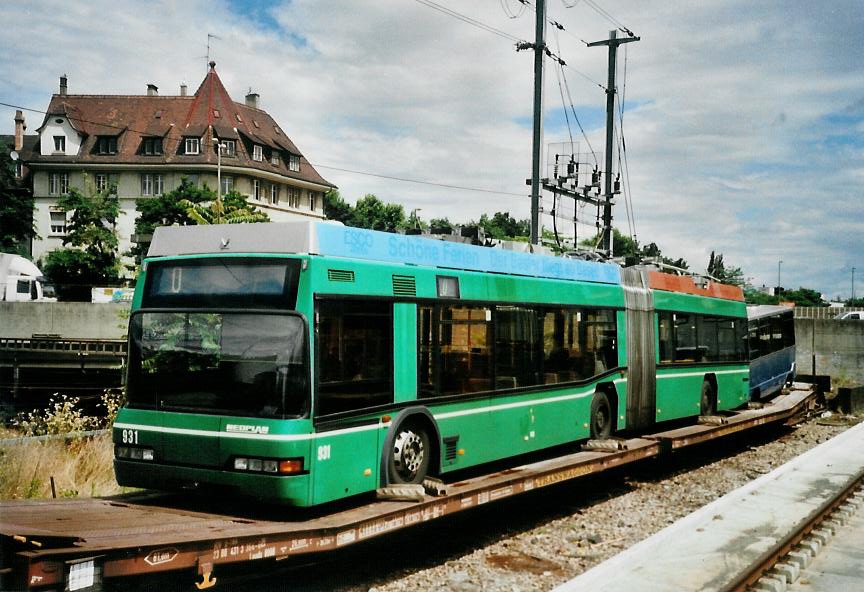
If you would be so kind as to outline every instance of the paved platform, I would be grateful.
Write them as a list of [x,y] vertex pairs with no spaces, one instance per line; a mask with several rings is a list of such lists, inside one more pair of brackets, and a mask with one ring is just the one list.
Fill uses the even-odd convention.
[[[683,518],[647,539],[557,588],[557,592],[679,592],[683,590],[715,591],[731,584],[735,577],[754,563],[796,525],[806,519],[828,500],[864,473],[864,422],[848,430],[780,467]],[[857,550],[858,566],[862,565],[860,543]],[[824,590],[848,590],[842,587],[831,587]]]

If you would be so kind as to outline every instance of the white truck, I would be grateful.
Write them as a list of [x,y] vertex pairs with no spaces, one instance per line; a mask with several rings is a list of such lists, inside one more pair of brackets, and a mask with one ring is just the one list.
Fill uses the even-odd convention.
[[0,301],[54,301],[53,294],[53,287],[45,285],[45,278],[37,266],[27,259],[19,255],[4,253],[0,253]]

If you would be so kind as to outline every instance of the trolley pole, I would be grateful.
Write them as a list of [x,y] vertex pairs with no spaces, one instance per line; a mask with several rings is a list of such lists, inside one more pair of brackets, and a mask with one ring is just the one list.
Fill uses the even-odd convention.
[[603,222],[601,247],[611,258],[612,254],[612,199],[613,195],[612,186],[612,169],[614,126],[614,101],[616,92],[615,81],[617,50],[619,45],[640,40],[640,37],[632,36],[618,39],[616,30],[611,30],[607,40],[588,43],[588,47],[608,45],[608,75],[606,93],[607,97],[606,108],[606,130],[604,199],[603,214]]

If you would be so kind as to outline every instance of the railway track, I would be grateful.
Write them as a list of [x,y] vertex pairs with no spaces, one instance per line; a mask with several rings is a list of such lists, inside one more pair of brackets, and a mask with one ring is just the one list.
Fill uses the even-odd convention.
[[[836,535],[843,537],[843,525],[864,503],[864,460],[859,453],[864,447],[864,424],[859,424],[679,520],[672,525],[560,587],[560,592],[577,592],[600,588],[607,592],[618,592],[636,589],[646,592],[673,590],[697,590],[724,592],[753,590],[777,592],[787,590],[800,576],[820,550]],[[808,587],[811,591],[839,589],[835,587],[818,588]],[[860,569],[853,560],[851,568]]]
[[[763,592],[774,592],[783,591],[799,580],[802,574],[819,555],[822,550],[831,544],[835,536],[842,537],[847,534],[844,530],[848,523],[864,505],[864,472],[857,479],[838,491],[837,495],[828,500],[790,532],[749,569],[743,572],[725,591],[732,592],[751,590]],[[810,590],[820,590],[811,586]]]

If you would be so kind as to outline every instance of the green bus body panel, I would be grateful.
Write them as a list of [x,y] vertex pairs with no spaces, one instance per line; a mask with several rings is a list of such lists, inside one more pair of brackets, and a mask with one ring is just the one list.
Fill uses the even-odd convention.
[[397,303],[394,307],[394,338],[393,342],[394,354],[394,397],[396,402],[410,401],[417,398],[417,373],[418,359],[416,348],[417,308],[415,304]]
[[658,290],[653,290],[653,294],[655,310],[663,310],[683,312],[688,312],[711,315],[737,317],[746,319],[746,302],[703,297],[689,294],[677,293]]

